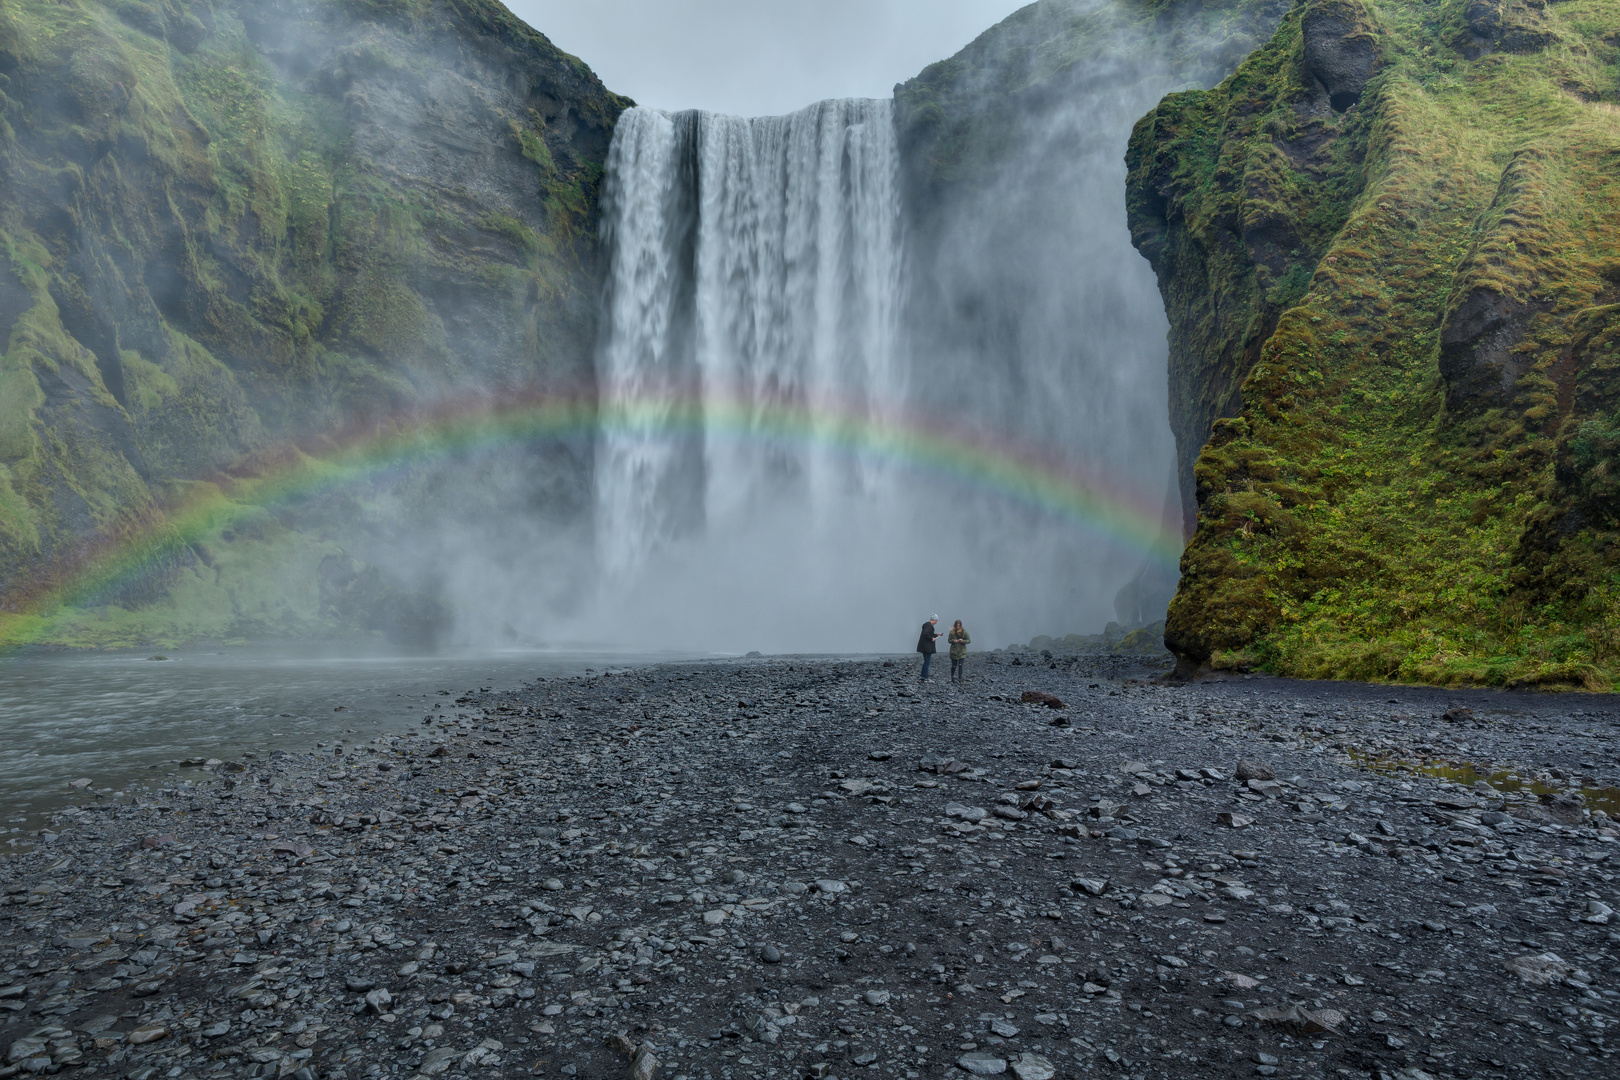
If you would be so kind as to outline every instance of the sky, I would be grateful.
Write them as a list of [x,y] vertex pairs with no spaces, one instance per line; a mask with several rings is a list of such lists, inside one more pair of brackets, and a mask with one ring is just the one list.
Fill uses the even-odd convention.
[[1028,0],[504,0],[510,9],[561,47],[589,64],[609,89],[635,99],[638,104],[667,109],[697,108],[738,115],[770,115],[793,111],[818,100],[836,97],[888,97],[896,83],[907,80],[929,64],[947,58]]

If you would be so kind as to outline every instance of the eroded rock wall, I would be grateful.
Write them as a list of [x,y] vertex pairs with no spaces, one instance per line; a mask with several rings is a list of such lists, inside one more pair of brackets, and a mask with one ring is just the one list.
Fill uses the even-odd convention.
[[1192,488],[1198,514],[1166,640],[1191,666],[1263,664],[1296,675],[1607,686],[1617,665],[1616,517],[1607,493],[1613,450],[1616,242],[1620,237],[1619,5],[1610,0],[1539,4],[1389,4],[1318,0],[1291,10],[1272,39],[1215,90],[1172,95],[1140,122],[1130,148],[1132,237],[1155,267],[1171,320],[1172,412],[1182,450],[1200,446]]

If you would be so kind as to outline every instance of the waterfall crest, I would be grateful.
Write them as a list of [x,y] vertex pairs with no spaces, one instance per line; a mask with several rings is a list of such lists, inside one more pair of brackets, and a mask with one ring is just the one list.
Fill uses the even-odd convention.
[[597,448],[597,551],[606,578],[625,581],[671,545],[707,533],[734,531],[790,502],[805,512],[800,525],[835,522],[832,503],[875,493],[887,481],[879,464],[837,451],[836,426],[871,420],[905,393],[895,350],[902,284],[898,166],[889,100],[824,101],[788,116],[743,119],[698,112],[669,113],[637,108],[622,115],[608,160],[603,205],[603,236],[610,263],[597,369],[603,425]]

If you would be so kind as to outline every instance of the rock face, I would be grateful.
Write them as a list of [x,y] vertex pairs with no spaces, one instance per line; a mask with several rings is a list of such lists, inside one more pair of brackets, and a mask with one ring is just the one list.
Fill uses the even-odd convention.
[[1323,3],[1311,7],[1301,18],[1304,69],[1328,97],[1330,106],[1336,112],[1342,112],[1357,103],[1371,75],[1378,56],[1377,39],[1358,3]]
[[[1064,447],[1093,470],[1135,490],[1158,491],[1173,467],[1175,449],[1164,435],[1163,314],[1149,275],[1130,250],[1120,223],[1121,158],[1133,122],[1168,91],[1189,85],[1213,86],[1272,32],[1288,5],[1277,0],[1227,0],[1198,4],[1129,0],[1106,4],[1043,0],[1020,10],[961,51],[896,88],[896,115],[908,242],[907,336],[927,377],[919,393],[935,411],[1023,445]],[[1133,626],[1158,621],[1175,587],[1174,567],[1124,567],[1115,611]],[[1163,517],[1167,546],[1178,547],[1192,519],[1192,503],[1175,500]],[[962,393],[987,366],[999,374],[996,394]],[[1101,579],[1120,569],[1096,565],[1091,573]]]
[[[1200,164],[1214,184],[1203,193],[1210,217],[1189,218],[1185,211],[1188,159],[1161,151],[1172,132],[1192,134],[1210,121],[1212,104],[1226,95],[1172,95],[1139,122],[1130,149],[1129,220],[1133,242],[1155,267],[1170,322],[1170,420],[1177,442],[1183,505],[1190,533],[1197,514],[1195,463],[1216,419],[1236,415],[1241,409],[1240,388],[1282,311],[1298,302],[1320,255],[1343,220],[1343,211],[1320,182],[1331,162],[1360,152],[1341,143],[1342,123],[1330,99],[1356,86],[1353,67],[1339,44],[1356,36],[1343,31],[1355,22],[1337,5],[1333,17],[1318,21],[1320,64],[1309,71],[1299,51],[1261,73],[1257,60],[1248,61],[1250,101],[1262,94],[1288,100],[1289,110],[1252,158],[1236,145],[1204,145]],[[1256,128],[1260,118],[1246,115],[1235,120],[1244,129]],[[1295,12],[1289,24],[1298,36],[1300,16]]]
[[[418,422],[418,414],[455,395],[588,380],[595,300],[592,219],[596,181],[623,99],[492,0],[182,2],[178,0],[21,0],[0,11],[0,344],[0,578],[13,611],[37,602],[42,571],[75,552],[135,539],[171,549],[154,571],[118,582],[110,599],[142,602],[169,591],[195,603],[173,617],[208,624],[199,595],[216,585],[245,601],[270,554],[292,565],[309,589],[281,589],[283,607],[266,607],[261,628],[291,630],[340,621],[314,588],[316,565],[339,553],[333,539],[365,549],[364,533],[337,527],[365,515],[324,513],[319,505],[259,518],[256,528],[190,533],[180,519],[205,480],[228,500],[256,478],[275,477],[313,432],[332,442]],[[555,452],[527,495],[559,508],[580,497],[589,461]]]
[[1612,569],[1619,516],[1609,481],[1620,393],[1611,356],[1620,331],[1620,215],[1615,208],[1614,65],[1620,4],[1601,0],[1576,8],[1501,4],[1448,5],[1440,22],[1424,24],[1355,0],[1317,0],[1289,12],[1272,39],[1216,90],[1173,94],[1139,122],[1129,153],[1131,237],[1155,267],[1171,323],[1171,414],[1198,520],[1165,638],[1188,666],[1261,664],[1295,675],[1607,686],[1615,667]]

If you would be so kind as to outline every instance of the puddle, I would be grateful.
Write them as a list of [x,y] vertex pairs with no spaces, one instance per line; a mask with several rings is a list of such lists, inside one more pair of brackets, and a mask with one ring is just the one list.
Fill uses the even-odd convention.
[[1495,790],[1506,792],[1527,792],[1538,797],[1555,795],[1569,791],[1577,791],[1585,797],[1585,808],[1595,811],[1603,810],[1612,817],[1620,818],[1620,788],[1590,786],[1560,787],[1521,777],[1512,770],[1485,770],[1466,762],[1429,761],[1421,762],[1373,757],[1352,749],[1348,755],[1358,767],[1389,774],[1417,774],[1443,779],[1470,788],[1477,782],[1483,781]]

